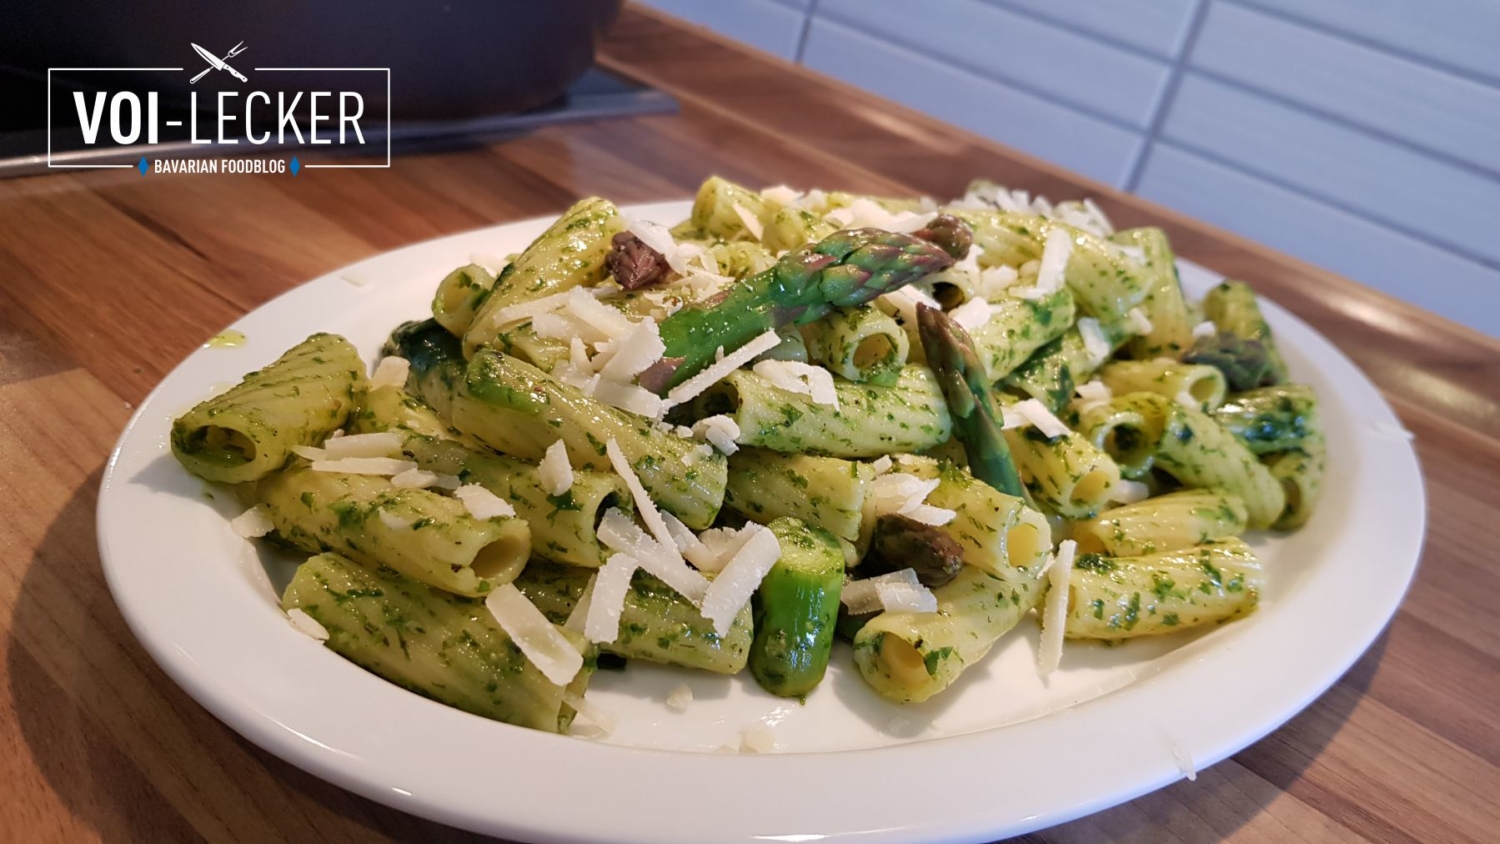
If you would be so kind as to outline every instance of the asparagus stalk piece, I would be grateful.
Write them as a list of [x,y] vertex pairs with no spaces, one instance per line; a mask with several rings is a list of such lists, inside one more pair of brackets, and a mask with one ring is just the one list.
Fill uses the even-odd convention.
[[952,265],[953,259],[937,246],[914,236],[872,229],[839,231],[814,244],[804,245],[784,255],[775,265],[731,288],[719,301],[679,311],[662,322],[659,330],[666,349],[664,359],[641,375],[640,385],[662,394],[712,363],[719,348],[730,352],[762,333],[790,324],[803,325],[823,317],[835,308],[856,306]]
[[1026,497],[1020,476],[1002,432],[999,416],[991,398],[984,367],[966,330],[941,311],[926,305],[919,305],[917,314],[919,333],[928,363],[935,373],[949,407],[955,433],[963,446],[973,475],[1001,492],[1022,498]]

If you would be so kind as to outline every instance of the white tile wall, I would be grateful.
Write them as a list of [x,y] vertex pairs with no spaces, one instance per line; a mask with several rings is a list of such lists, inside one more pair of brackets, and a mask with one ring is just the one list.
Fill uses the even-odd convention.
[[640,0],[1019,149],[1221,225],[1500,337],[1500,0]]

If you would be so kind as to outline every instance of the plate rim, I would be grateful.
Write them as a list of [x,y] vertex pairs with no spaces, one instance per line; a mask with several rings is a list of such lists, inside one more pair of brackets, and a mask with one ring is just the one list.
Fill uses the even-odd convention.
[[[1161,726],[1161,709],[1187,678],[1202,673],[1203,662],[1177,666],[1110,693],[1035,719],[978,732],[868,749],[735,756],[630,748],[586,742],[503,725],[512,753],[547,756],[541,766],[571,771],[578,781],[568,792],[590,782],[597,812],[556,812],[563,805],[543,806],[545,795],[499,804],[479,802],[473,792],[419,786],[363,756],[330,746],[227,694],[177,641],[166,641],[132,596],[128,569],[113,550],[114,509],[128,480],[115,476],[123,454],[138,439],[159,434],[148,427],[160,417],[159,399],[203,351],[200,347],[172,369],[139,405],[113,448],[100,484],[96,523],[101,561],[111,593],[133,633],[168,676],[217,718],[266,751],[355,793],[421,817],[485,833],[532,840],[678,842],[763,840],[808,841],[856,838],[863,842],[920,840],[983,841],[1058,824],[1135,798],[1182,778],[1185,772],[1163,748],[1162,734],[1179,737],[1200,770],[1250,745],[1288,721],[1336,683],[1368,649],[1400,607],[1419,565],[1427,518],[1425,481],[1414,449],[1404,440],[1391,450],[1417,518],[1404,521],[1393,557],[1401,562],[1400,578],[1376,579],[1379,606],[1354,614],[1315,680],[1304,679],[1240,728]],[[589,765],[632,767],[635,781],[674,781],[701,801],[715,794],[763,793],[771,782],[846,775],[871,761],[898,771],[909,765],[939,771],[952,799],[943,812],[917,813],[899,808],[908,796],[898,782],[867,784],[859,818],[830,823],[825,803],[800,802],[785,792],[777,818],[754,810],[726,817],[724,805],[711,806],[714,829],[639,827],[620,829],[610,811],[650,805],[649,795],[634,793],[622,801],[620,785]],[[1135,754],[1137,763],[1110,771],[1073,772],[1075,785],[1085,797],[1041,799],[1033,811],[999,817],[976,778],[963,776],[977,758],[1001,758],[1019,751],[1028,762],[1046,765],[1049,733],[1061,730],[1094,737],[1102,706],[1154,726],[1129,735],[1098,735],[1117,754]],[[1378,388],[1326,336],[1264,296],[1267,318],[1280,334],[1289,326],[1321,355],[1331,357],[1317,369],[1343,369],[1340,396],[1351,390],[1383,416],[1371,424],[1402,425]],[[232,328],[353,273],[362,265],[449,241],[545,224],[553,217],[536,217],[442,236],[381,252],[293,287],[238,318]],[[401,709],[463,734],[462,719],[494,724],[409,693]],[[691,200],[623,206],[640,216],[683,215]],[[1267,691],[1209,671],[1222,684],[1212,688],[1221,698]],[[1181,265],[1214,278],[1222,275],[1180,258]],[[1308,596],[1312,585],[1304,583],[1290,600]],[[1012,788],[1024,790],[1028,783],[1013,777]],[[708,802],[687,811],[702,813]],[[1389,519],[1376,528],[1390,530]]]

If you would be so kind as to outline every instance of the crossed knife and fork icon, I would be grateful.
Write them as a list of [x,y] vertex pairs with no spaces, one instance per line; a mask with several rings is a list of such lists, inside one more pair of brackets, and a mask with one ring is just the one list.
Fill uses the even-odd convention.
[[190,44],[194,50],[208,62],[210,66],[199,73],[190,80],[190,84],[194,84],[212,70],[225,70],[241,82],[248,82],[247,78],[227,63],[228,59],[234,57],[244,50],[243,41],[225,54],[223,58],[217,57],[204,48],[195,43]]

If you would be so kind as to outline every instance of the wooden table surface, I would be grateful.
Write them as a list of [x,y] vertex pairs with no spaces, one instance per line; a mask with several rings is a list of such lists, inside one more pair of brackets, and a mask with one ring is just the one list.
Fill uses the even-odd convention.
[[1059,199],[1093,195],[1119,225],[1160,224],[1184,257],[1250,282],[1330,337],[1374,379],[1415,436],[1427,483],[1429,529],[1420,572],[1398,616],[1367,654],[1325,695],[1274,734],[1198,776],[1114,809],[1027,837],[1032,841],[1500,841],[1500,577],[1494,536],[1500,523],[1500,343],[1308,265],[646,11],[628,10],[605,48],[605,64],[671,91],[682,113],[555,128],[457,150],[401,155],[390,170],[322,170],[290,176],[141,176],[131,171],[57,174],[0,182],[0,696],[0,839],[35,841],[274,841],[471,840],[473,836],[404,815],[330,786],[254,747],[219,723],[165,677],[129,633],[105,586],[94,537],[96,492],[107,456],[134,405],[182,358],[227,323],[290,287],[343,265],[417,240],[562,210],[575,197],[596,192],[624,203],[684,197],[711,172],[744,182],[952,196],[977,174]]

